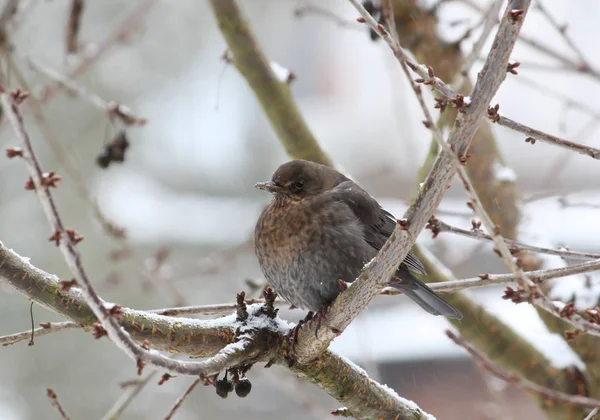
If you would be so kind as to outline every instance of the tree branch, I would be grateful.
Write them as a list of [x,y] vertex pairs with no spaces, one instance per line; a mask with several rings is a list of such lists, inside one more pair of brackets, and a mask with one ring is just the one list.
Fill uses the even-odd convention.
[[478,350],[463,338],[458,336],[449,330],[445,330],[448,337],[458,345],[468,351],[475,359],[480,364],[488,371],[505,382],[517,384],[527,391],[531,392],[552,401],[554,401],[591,408],[600,407],[600,400],[594,399],[579,395],[566,394],[537,384],[521,377],[517,375],[511,374],[489,360],[483,353]]
[[535,141],[529,140],[530,137],[540,141],[566,149],[584,155],[588,156],[596,160],[600,160],[600,149],[571,141],[555,136],[548,134],[544,132],[527,126],[502,115],[500,113],[496,113],[490,119],[500,125],[521,133],[528,136],[528,140],[532,145]]
[[[368,377],[364,371],[346,359],[330,351],[326,351],[310,364],[295,363],[291,368],[285,352],[290,324],[277,318],[265,320],[260,303],[248,307],[249,317],[245,322],[237,321],[235,314],[214,320],[198,320],[187,318],[173,318],[146,311],[139,311],[123,307],[119,322],[128,334],[139,342],[146,342],[154,349],[198,357],[210,357],[202,362],[187,362],[177,361],[179,374],[194,376],[213,373],[218,369],[241,363],[245,364],[268,360],[288,368],[298,376],[312,382],[348,408],[357,419],[397,418],[401,420],[424,420],[432,418],[413,403],[403,399]],[[62,290],[57,278],[31,265],[28,260],[8,249],[0,242],[0,278],[31,299],[52,310],[68,317],[79,325],[93,325],[97,320],[78,289],[74,287],[67,291]],[[237,341],[236,332],[241,332],[243,342],[251,341],[243,350]]]
[[[530,245],[509,239],[503,238],[506,245],[520,251],[528,251],[532,252],[559,256],[564,258],[583,259],[596,259],[600,258],[600,254],[580,252],[563,249],[555,249]],[[443,232],[451,233],[470,238],[493,242],[493,238],[478,229],[467,230],[452,226],[436,218],[432,218],[428,224],[427,228],[432,230],[434,237]]]

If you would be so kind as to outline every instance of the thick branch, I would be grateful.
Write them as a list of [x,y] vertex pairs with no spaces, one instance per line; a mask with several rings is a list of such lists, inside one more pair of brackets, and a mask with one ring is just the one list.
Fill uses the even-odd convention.
[[[247,308],[250,316],[246,322],[236,321],[236,316],[232,315],[214,320],[197,320],[186,318],[173,318],[146,311],[139,311],[122,307],[122,315],[119,320],[121,326],[139,342],[145,341],[154,349],[200,357],[217,356],[200,363],[205,371],[199,373],[196,368],[178,373],[188,375],[207,374],[229,366],[271,360],[284,367],[289,367],[284,351],[290,325],[278,318],[265,323],[265,317],[260,314],[262,305],[256,304]],[[290,369],[297,375],[312,382],[350,409],[355,418],[374,419],[424,420],[431,418],[414,404],[399,397],[369,378],[363,370],[333,352],[327,351],[310,364],[295,363]],[[20,256],[0,243],[0,278],[31,299],[53,311],[64,315],[81,325],[93,325],[97,320],[80,293],[75,287],[68,291],[62,291],[57,277],[47,273],[31,265],[28,260]],[[244,351],[236,340],[236,332],[241,329],[247,334],[252,333],[252,341]],[[199,362],[186,362],[174,361],[185,367]]]

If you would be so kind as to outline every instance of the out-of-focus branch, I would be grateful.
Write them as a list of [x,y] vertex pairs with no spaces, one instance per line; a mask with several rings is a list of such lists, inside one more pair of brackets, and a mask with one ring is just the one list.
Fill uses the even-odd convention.
[[88,91],[74,82],[68,79],[56,71],[30,58],[26,59],[30,67],[68,89],[97,108],[107,113],[109,117],[117,119],[126,125],[135,125],[142,126],[148,121],[144,118],[134,115],[129,108],[113,101],[107,101],[96,94]]
[[[574,51],[578,56],[578,60],[574,60],[555,48],[553,48],[526,34],[521,34],[520,38],[523,43],[540,52],[556,60],[565,67],[563,68],[576,72],[587,75],[593,78],[600,80],[600,72],[598,69],[591,67],[585,59],[582,60],[583,56],[577,46]],[[485,11],[478,3],[472,0],[461,0],[462,3],[483,14]],[[564,34],[561,30],[557,31],[565,38]],[[570,44],[568,40],[566,44]]]
[[137,383],[128,387],[128,389],[124,390],[121,396],[109,410],[102,418],[102,420],[117,420],[121,415],[130,403],[142,390],[150,381],[151,379],[155,377],[158,371],[153,371],[149,373],[144,378]]
[[47,388],[47,395],[50,400],[52,407],[56,409],[63,420],[70,420],[70,419],[63,408],[58,399],[57,395],[53,389],[49,388]]
[[449,330],[445,332],[451,340],[461,347],[468,351],[475,359],[481,365],[495,376],[509,383],[514,383],[520,386],[524,389],[548,400],[584,407],[595,408],[600,406],[600,400],[589,398],[584,396],[568,394],[556,391],[547,387],[541,386],[522,377],[508,372],[492,362],[483,353],[478,350],[465,339],[455,334]]
[[181,406],[185,400],[194,389],[200,382],[202,378],[197,378],[197,379],[193,381],[191,385],[187,388],[183,395],[178,399],[176,403],[172,408],[164,420],[170,420]]
[[84,7],[84,0],[71,0],[71,6],[69,11],[69,15],[67,23],[65,43],[66,47],[66,52],[69,54],[73,54],[77,53],[79,46],[78,38],[82,15]]
[[250,28],[234,0],[211,0],[210,2],[222,34],[226,41],[232,56],[233,63],[246,80],[254,92],[270,122],[289,155],[295,158],[301,158],[324,164],[331,165],[330,161],[313,136],[298,109],[292,97],[288,84],[279,80],[274,73],[267,59],[256,42]]
[[[575,394],[580,391],[579,384],[572,378],[577,377],[587,378],[585,373],[581,372],[574,366],[558,369],[538,350],[524,337],[519,335],[499,318],[489,313],[485,308],[463,294],[449,294],[444,297],[454,306],[463,313],[464,319],[470,322],[450,320],[454,327],[460,330],[461,334],[483,351],[492,360],[508,370],[537,383],[565,393]],[[414,252],[423,263],[428,274],[426,277],[429,284],[432,289],[440,291],[447,283],[451,285],[462,280],[455,280],[448,269],[430,253],[422,247],[417,247]],[[553,419],[570,419],[575,420],[583,417],[583,411],[575,409],[569,405],[555,404],[549,407],[542,402],[541,406],[549,417]],[[516,276],[510,274],[514,281]]]

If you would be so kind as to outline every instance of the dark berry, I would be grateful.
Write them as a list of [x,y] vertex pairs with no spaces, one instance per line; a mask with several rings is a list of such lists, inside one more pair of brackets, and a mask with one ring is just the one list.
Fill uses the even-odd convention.
[[246,378],[241,378],[237,383],[235,386],[235,391],[238,396],[242,398],[246,397],[250,392],[252,387],[251,382]]

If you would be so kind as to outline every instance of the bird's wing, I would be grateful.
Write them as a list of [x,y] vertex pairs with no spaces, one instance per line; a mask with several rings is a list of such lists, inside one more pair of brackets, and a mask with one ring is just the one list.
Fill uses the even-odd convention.
[[[365,227],[365,241],[372,247],[379,251],[394,230],[397,222],[393,215],[382,208],[376,200],[372,197],[363,189],[354,182],[349,180],[341,183],[326,193],[335,201],[342,202],[348,206]],[[421,274],[426,274],[425,270],[422,264],[411,251],[401,263],[412,271]]]

